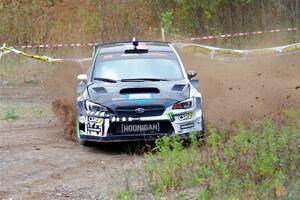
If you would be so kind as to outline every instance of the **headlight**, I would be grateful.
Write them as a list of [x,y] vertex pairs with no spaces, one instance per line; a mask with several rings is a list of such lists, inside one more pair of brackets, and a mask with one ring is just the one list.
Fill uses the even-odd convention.
[[88,100],[86,100],[85,103],[85,107],[87,111],[94,111],[107,112],[108,110],[107,108],[103,106],[92,102]]
[[188,109],[193,107],[194,105],[194,98],[189,98],[189,99],[176,103],[173,105],[172,109]]

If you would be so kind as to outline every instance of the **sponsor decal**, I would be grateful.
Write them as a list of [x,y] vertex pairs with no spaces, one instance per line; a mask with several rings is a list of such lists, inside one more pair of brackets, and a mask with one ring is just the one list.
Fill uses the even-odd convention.
[[103,132],[103,128],[104,120],[102,118],[92,117],[88,117],[87,127],[87,131],[91,133],[92,132],[101,133]]
[[102,133],[102,126],[97,124],[92,124],[88,123],[87,126],[87,130],[90,131]]
[[139,56],[139,54],[135,53],[125,54],[125,53],[120,56],[124,57],[128,57]]
[[170,121],[173,122],[175,121],[175,118],[173,112],[168,112],[167,115]]
[[160,124],[158,121],[157,123],[149,124],[127,124],[129,125],[123,124],[121,125],[121,129],[122,133],[139,132],[155,131],[158,132],[160,131]]
[[95,117],[90,117],[89,115],[88,120],[90,122],[96,122],[97,118]]
[[97,124],[101,125],[103,123],[103,119],[102,118],[98,118],[96,122]]
[[188,123],[190,124],[185,124],[180,126],[181,129],[186,129],[193,128],[194,127],[194,123]]
[[105,55],[104,54],[103,59],[107,59],[108,60],[113,58],[113,55],[111,54],[107,54],[109,55]]
[[192,113],[185,113],[187,114],[178,115],[178,120],[181,121],[187,120],[192,118]]
[[92,131],[101,133],[102,132],[102,128],[100,127],[98,128],[88,128],[88,131]]
[[89,122],[93,124],[95,123],[101,125],[103,123],[103,119],[102,118],[92,117],[89,116],[88,118],[88,122]]
[[168,54],[160,52],[149,52],[145,54],[141,54],[146,57],[147,56],[157,56],[164,57],[168,57]]

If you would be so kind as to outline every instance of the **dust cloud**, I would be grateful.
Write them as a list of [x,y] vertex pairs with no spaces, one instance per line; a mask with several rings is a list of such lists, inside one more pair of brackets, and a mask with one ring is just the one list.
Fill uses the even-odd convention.
[[248,58],[241,60],[213,60],[200,56],[195,56],[184,54],[182,56],[186,68],[196,70],[198,74],[197,78],[200,78],[200,89],[202,93],[204,105],[203,105],[206,122],[210,122],[215,126],[222,128],[229,128],[231,124],[238,122],[242,122],[246,124],[252,123],[253,121],[265,118],[270,118],[280,124],[281,116],[284,109],[289,108],[300,108],[300,91],[299,87],[300,83],[300,52],[296,52],[292,54],[259,56]]
[[75,124],[76,116],[76,100],[77,94],[76,92],[77,78],[76,78],[78,74],[87,72],[83,66],[79,64],[74,62],[68,63],[62,63],[55,65],[52,72],[52,76],[50,76],[46,79],[45,84],[46,88],[48,89],[52,99],[53,99],[52,104],[52,110],[57,117],[61,123],[64,129],[64,133],[68,139],[76,140],[76,128]]

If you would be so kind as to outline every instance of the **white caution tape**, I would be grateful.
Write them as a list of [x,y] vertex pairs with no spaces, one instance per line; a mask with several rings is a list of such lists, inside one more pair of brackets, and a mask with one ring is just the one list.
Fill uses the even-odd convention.
[[274,29],[263,31],[245,32],[236,33],[230,34],[225,34],[217,35],[205,36],[199,37],[187,38],[183,38],[186,40],[196,41],[197,40],[209,40],[214,39],[235,37],[244,36],[257,35],[269,33],[276,33],[286,31],[300,31],[300,29],[295,27],[296,28],[279,29]]
[[92,47],[100,43],[75,43],[73,44],[42,44],[26,45],[13,45],[13,48],[23,48],[21,49],[29,48],[27,49],[34,48],[55,48],[72,47]]
[[3,47],[0,47],[0,60],[2,57],[3,56],[8,53],[10,53],[10,51],[4,49],[6,45],[7,44],[3,44]]
[[[188,38],[182,38],[185,40],[191,41],[204,40],[208,40],[221,38],[222,39],[226,38],[244,36],[257,35],[269,33],[276,33],[286,31],[300,31],[300,29],[296,27],[294,28],[278,29],[274,29],[262,31],[247,32],[243,32],[237,33],[227,34],[215,35],[198,37]],[[95,46],[100,43],[96,43],[90,42],[92,43],[83,43],[63,44],[43,44],[23,45],[13,45],[12,48],[20,48],[24,49],[37,48],[54,48],[73,47],[91,47]]]
[[257,55],[261,55],[279,53],[283,53],[300,50],[300,43],[298,43],[287,45],[276,47],[257,49],[249,50],[229,49],[214,47],[203,45],[198,44],[182,43],[174,43],[174,46],[178,47],[184,51],[194,53],[198,53],[208,55],[212,58],[219,56],[233,55],[234,56]]

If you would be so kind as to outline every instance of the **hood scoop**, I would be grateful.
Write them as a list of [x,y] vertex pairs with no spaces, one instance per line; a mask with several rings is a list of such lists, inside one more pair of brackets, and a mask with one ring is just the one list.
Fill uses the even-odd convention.
[[175,84],[174,86],[173,84],[172,90],[175,91],[181,91],[185,88],[186,84]]
[[96,93],[107,93],[107,90],[103,87],[96,87],[92,88]]
[[120,90],[120,94],[138,93],[160,93],[159,89],[158,88],[150,87],[146,87],[144,88],[125,88]]

